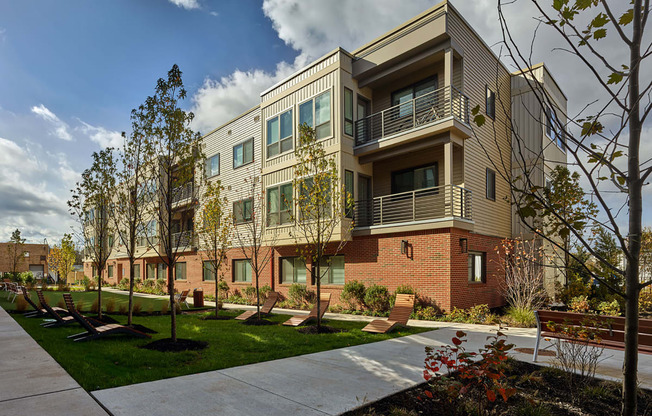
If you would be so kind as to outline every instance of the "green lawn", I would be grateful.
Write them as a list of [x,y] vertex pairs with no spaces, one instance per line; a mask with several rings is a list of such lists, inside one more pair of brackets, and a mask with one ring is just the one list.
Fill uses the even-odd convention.
[[[246,326],[236,320],[210,321],[202,320],[200,314],[189,314],[178,316],[178,337],[206,341],[210,344],[206,350],[177,353],[165,353],[138,348],[154,340],[169,337],[170,325],[170,316],[135,317],[134,322],[159,332],[150,339],[134,339],[121,336],[76,343],[65,337],[82,331],[76,324],[65,327],[47,329],[40,327],[41,318],[25,318],[20,314],[12,314],[15,320],[78,381],[83,388],[89,391],[220,369],[366,343],[422,332],[428,329],[412,328],[385,335],[364,333],[361,329],[365,323],[328,320],[327,324],[347,331],[336,334],[304,335],[298,332],[296,328],[281,326],[282,322],[288,319],[288,315],[272,315],[269,319],[279,325],[261,326]],[[97,293],[75,293],[74,298],[80,299],[88,297],[88,306]],[[13,310],[15,306],[0,295],[0,305],[7,311]],[[110,315],[121,323],[125,323],[127,317],[120,315]],[[222,315],[236,316],[237,311],[220,311]],[[107,293],[108,296],[120,297],[126,302],[127,296]],[[47,293],[57,299],[61,297],[61,293]],[[142,299],[144,301],[161,302],[157,300]]]
[[[113,299],[114,307],[114,311],[118,312],[121,306],[128,308],[128,296],[109,292],[102,291],[102,298],[103,310],[106,311],[107,304]],[[167,300],[138,297],[134,295],[134,304],[140,303],[143,312],[152,311],[159,312],[163,306],[168,304]],[[97,291],[91,292],[72,292],[73,299],[78,307],[81,301],[82,311],[88,311],[97,299]],[[64,308],[62,292],[50,291],[45,291],[44,294],[50,306],[59,306]],[[38,298],[35,291],[30,291],[30,297],[34,302],[38,304]]]

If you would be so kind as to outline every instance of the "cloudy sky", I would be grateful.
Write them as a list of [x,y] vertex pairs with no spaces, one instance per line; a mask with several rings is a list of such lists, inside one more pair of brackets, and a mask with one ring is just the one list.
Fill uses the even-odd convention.
[[[437,3],[426,0],[159,0],[64,1],[34,0],[28,2],[0,0],[0,241],[6,241],[17,227],[30,242],[56,241],[75,224],[66,206],[72,186],[90,162],[90,153],[107,146],[120,144],[120,132],[129,130],[129,112],[152,94],[157,78],[164,76],[174,63],[180,66],[189,95],[185,106],[196,113],[195,128],[205,133],[257,103],[261,91],[307,63],[338,46],[352,50]],[[591,77],[579,76],[583,68],[561,51],[552,51],[559,41],[544,27],[539,33],[532,55],[532,62],[545,61],[571,100],[569,109],[572,114],[600,96]],[[453,3],[498,55],[504,53],[495,0],[461,0]],[[519,0],[507,8],[506,15],[516,38],[529,48],[536,14],[529,1]],[[619,48],[610,52],[612,59],[621,60],[627,58]],[[515,68],[509,59],[504,59],[508,68]],[[643,151],[652,152],[648,142]],[[652,223],[647,213],[645,224]]]

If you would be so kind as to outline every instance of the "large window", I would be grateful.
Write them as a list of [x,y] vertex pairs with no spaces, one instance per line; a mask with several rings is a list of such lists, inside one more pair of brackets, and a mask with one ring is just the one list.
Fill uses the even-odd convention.
[[559,121],[557,117],[556,111],[545,105],[546,119],[546,134],[561,150],[565,150],[564,141],[563,131],[559,127]]
[[310,195],[320,191],[314,187],[316,186],[313,178],[307,178],[301,182],[299,191],[301,194],[302,200],[307,202],[298,206],[298,216],[303,219],[312,220],[316,220],[318,215],[321,218],[330,217],[331,213],[331,205],[330,180],[326,178],[322,184],[325,191],[321,192],[319,199],[325,203],[316,205],[317,199],[310,198]]
[[281,258],[280,269],[281,283],[306,283],[306,276],[307,274],[306,265],[303,259],[299,257],[291,257],[287,258]]
[[108,276],[108,278],[113,278],[114,274],[114,266],[108,266],[108,272],[107,270]]
[[140,264],[134,264],[133,267],[134,273],[134,278],[140,279],[141,277],[141,275]]
[[179,262],[175,264],[175,280],[186,280],[186,262]]
[[496,175],[494,171],[488,168],[487,167],[486,174],[486,198],[495,201],[496,197]]
[[156,278],[156,265],[153,263],[148,263],[146,267],[147,267],[147,279],[151,279],[155,280]]
[[468,257],[468,278],[469,282],[486,282],[485,257],[486,257],[485,253],[479,252],[469,252]]
[[316,134],[316,139],[322,139],[331,135],[331,95],[329,90],[303,103],[299,107],[299,125],[306,124],[314,129]]
[[324,284],[343,285],[345,282],[345,263],[343,254],[336,256],[327,256],[323,257],[320,266],[320,275],[322,276],[321,283]]
[[205,174],[206,178],[212,177],[220,174],[220,155],[219,153],[211,157],[206,159]]
[[[437,89],[437,76],[428,78],[406,87],[392,93],[392,106],[401,105],[397,114],[393,112],[392,115],[400,117],[412,115],[413,107],[412,100],[433,92]],[[426,97],[425,98],[417,101],[417,111],[426,104],[425,101],[431,102],[433,100]],[[432,98],[432,95],[428,97]]]
[[272,187],[267,189],[267,226],[273,226],[291,222],[292,202],[292,183],[291,183],[281,185]]
[[249,222],[252,220],[252,216],[253,202],[252,198],[241,200],[233,203],[233,211],[235,219],[235,223],[238,224]]
[[246,141],[236,145],[233,148],[233,165],[234,169],[248,164],[253,162],[254,144],[254,139],[252,138]]
[[167,279],[167,264],[163,263],[158,263],[157,270],[157,275],[158,279]]
[[203,281],[215,281],[216,277],[215,269],[212,261],[204,261],[203,264]]
[[353,209],[354,187],[354,172],[347,170],[345,170],[345,191],[344,200],[346,212],[346,218],[353,218]]
[[399,193],[434,187],[438,186],[438,178],[437,174],[438,170],[438,166],[436,163],[432,165],[413,168],[392,173],[392,193]]
[[269,158],[293,149],[292,123],[293,125],[292,115],[292,111],[291,109],[283,113],[268,120],[266,132],[267,138],[267,157]]
[[495,92],[491,90],[487,85],[486,88],[486,113],[490,118],[495,119]]
[[245,259],[238,260],[233,260],[233,282],[251,282],[252,276],[252,269],[249,260]]
[[352,137],[354,133],[353,114],[353,92],[349,89],[344,87],[344,133]]

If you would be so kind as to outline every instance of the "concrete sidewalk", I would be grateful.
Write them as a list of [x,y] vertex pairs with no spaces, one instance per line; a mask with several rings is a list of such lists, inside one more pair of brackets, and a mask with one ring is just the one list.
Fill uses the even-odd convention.
[[[94,399],[44,350],[22,328],[5,310],[0,307],[0,365],[2,369],[0,380],[0,413],[8,415],[29,415],[68,416],[72,415],[87,416],[108,415]],[[62,338],[62,342],[69,341]]]

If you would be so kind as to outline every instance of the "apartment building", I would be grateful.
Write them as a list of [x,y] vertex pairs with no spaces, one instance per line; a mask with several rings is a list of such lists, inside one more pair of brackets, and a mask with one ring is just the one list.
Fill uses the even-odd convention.
[[[241,190],[244,179],[256,177],[265,191],[266,206],[258,217],[268,236],[276,236],[272,259],[259,282],[285,295],[292,283],[302,283],[314,291],[314,283],[297,253],[292,221],[281,201],[297,191],[292,189],[299,124],[309,123],[329,156],[335,157],[342,183],[355,199],[355,207],[342,229],[352,220],[353,233],[337,232],[333,237],[333,248],[344,238],[348,243],[332,260],[321,284],[337,304],[344,283],[353,280],[387,286],[391,292],[405,283],[415,287],[421,296],[445,310],[485,303],[494,308],[505,303],[498,289],[504,276],[499,272],[497,249],[502,239],[513,236],[512,206],[509,186],[504,177],[512,174],[512,135],[509,127],[512,116],[513,76],[450,3],[446,0],[351,53],[339,47],[260,94],[260,105],[204,136],[207,180],[220,180],[235,208],[247,206]],[[178,289],[202,287],[211,292],[215,276],[203,263],[201,244],[188,244],[175,273]],[[231,289],[251,285],[252,273],[240,250],[231,249],[223,274]],[[140,259],[138,275],[146,268],[143,278],[164,277],[160,261],[154,255]],[[106,274],[110,283],[127,276],[125,262],[113,255]],[[188,225],[199,209],[192,204],[174,211],[178,219]],[[487,122],[479,127],[471,123],[471,109],[478,105]]]

